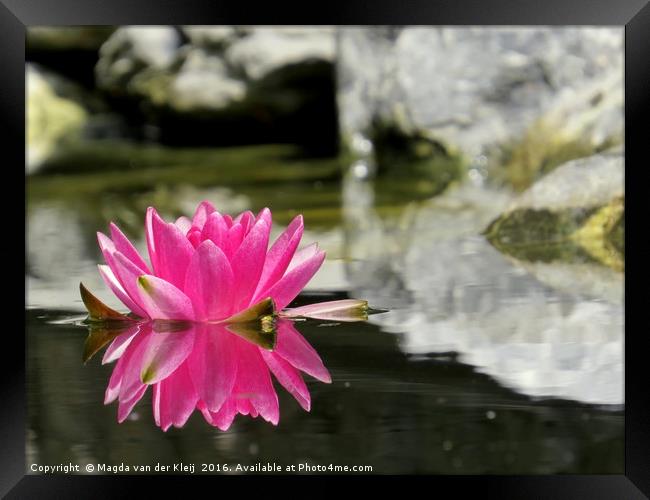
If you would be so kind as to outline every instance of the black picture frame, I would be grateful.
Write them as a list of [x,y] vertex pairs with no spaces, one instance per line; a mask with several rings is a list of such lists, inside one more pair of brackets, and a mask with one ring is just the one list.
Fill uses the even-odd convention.
[[[390,2],[386,1],[350,1],[340,4],[324,3],[317,8],[309,2],[284,10],[276,3],[259,4],[242,0],[227,3],[203,0],[0,0],[0,142],[3,146],[4,174],[19,176],[18,165],[24,163],[25,121],[25,29],[35,25],[218,24],[387,25],[604,25],[625,27],[625,147],[627,208],[625,301],[626,319],[625,368],[625,475],[581,476],[432,476],[415,478],[451,488],[455,495],[475,494],[505,498],[646,498],[650,493],[650,393],[644,385],[648,377],[645,371],[648,335],[638,314],[649,305],[643,289],[648,246],[642,227],[645,221],[643,216],[644,184],[641,179],[647,162],[642,148],[649,142],[646,125],[650,111],[650,6],[645,0],[547,0],[543,2],[528,0],[462,0]],[[125,496],[145,480],[173,495],[179,484],[169,479],[182,479],[183,484],[177,493],[185,493],[187,484],[205,486],[207,480],[224,480],[224,476],[178,477],[37,476],[25,474],[25,340],[12,311],[20,310],[20,279],[20,250],[26,255],[25,246],[17,243],[21,220],[16,201],[22,198],[13,181],[5,181],[7,189],[2,196],[3,243],[0,247],[5,281],[5,323],[0,382],[0,493],[8,498],[96,498]],[[247,476],[257,490],[275,478]],[[380,487],[392,478],[377,476],[372,481]],[[363,478],[349,476],[342,478],[349,484]]]

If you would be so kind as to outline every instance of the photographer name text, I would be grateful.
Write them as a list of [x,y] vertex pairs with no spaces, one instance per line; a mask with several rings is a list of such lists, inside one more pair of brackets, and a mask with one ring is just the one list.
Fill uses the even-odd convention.
[[49,465],[31,463],[28,468],[29,473],[36,474],[72,474],[79,473],[102,474],[141,473],[153,474],[158,473],[177,474],[216,473],[238,474],[243,473],[278,473],[282,472],[323,473],[372,472],[374,467],[367,465],[315,464],[303,463],[284,465],[273,462],[258,462],[249,464],[207,463],[198,464],[181,462],[172,464],[157,463],[153,465],[128,464],[123,462],[118,464],[90,463],[82,465],[70,463]]

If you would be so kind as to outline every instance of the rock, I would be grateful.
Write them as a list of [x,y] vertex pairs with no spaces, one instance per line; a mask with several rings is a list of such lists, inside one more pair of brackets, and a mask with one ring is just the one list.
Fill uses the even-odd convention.
[[78,140],[88,121],[89,113],[83,105],[80,90],[71,82],[47,72],[33,64],[26,64],[27,95],[26,168],[27,173],[33,173],[59,148],[68,143]]
[[210,54],[202,49],[196,49],[188,53],[176,77],[171,81],[168,98],[171,106],[180,111],[201,111],[208,110],[215,111],[224,109],[244,100],[246,93],[246,86],[243,81],[229,76],[227,67],[221,58]]
[[[356,136],[371,138],[376,121],[394,124],[407,134],[425,134],[444,145],[445,150],[459,150],[470,164],[480,166],[487,157],[492,165],[507,163],[508,156],[518,159],[512,164],[521,165],[521,148],[531,157],[527,167],[534,172],[524,181],[529,183],[539,171],[576,157],[589,155],[622,139],[623,122],[622,47],[622,30],[609,28],[531,28],[410,27],[406,28],[341,28],[339,32],[338,96],[342,133],[349,146],[359,141]],[[533,156],[529,144],[533,137]]]
[[[111,111],[101,97],[76,82],[34,63],[26,63],[27,96],[27,135],[26,154],[28,175],[48,167],[70,151],[96,139],[119,139],[125,137],[125,128],[121,117]],[[95,168],[95,164],[91,161],[85,167]]]
[[97,62],[99,49],[115,29],[115,27],[109,26],[29,26],[26,31],[26,40],[25,55],[26,61],[37,64],[82,86],[86,89],[91,89],[95,87],[94,68]]
[[606,153],[583,159],[571,161],[546,176],[515,200],[509,209],[511,211],[519,209],[542,210],[546,209],[556,211],[567,209],[577,209],[604,205],[614,198],[623,195],[624,183],[623,155],[619,153]]
[[510,207],[490,224],[485,232],[489,241],[502,252],[517,259],[530,262],[562,260],[570,262],[596,262],[622,272],[624,265],[624,170],[622,153],[615,152],[572,161],[565,164],[548,174],[514,200]]
[[[492,377],[501,385],[532,397],[571,399],[587,403],[619,405],[623,403],[623,307],[622,302],[623,286],[621,273],[599,265],[589,267],[557,261],[524,265],[501,254],[477,233],[507,207],[512,195],[508,191],[476,186],[466,183],[410,208],[398,218],[381,216],[373,205],[373,194],[363,182],[355,180],[344,186],[345,246],[343,252],[350,296],[367,300],[373,308],[390,309],[387,313],[372,315],[368,321],[397,336],[400,349],[414,360],[429,360],[434,355],[445,355],[474,366],[476,370]],[[588,272],[587,276],[578,276],[580,271]]]
[[132,82],[140,73],[148,71],[162,71],[169,67],[176,57],[177,51],[181,43],[180,34],[172,27],[143,27],[129,26],[117,29],[101,47],[95,72],[98,87],[113,93],[132,92],[141,92],[140,87]]
[[[286,118],[315,112],[314,101],[324,99],[334,118],[333,62],[335,54],[335,40],[333,28],[250,28],[189,26],[182,28],[183,41],[180,33],[172,28],[130,27],[118,29],[102,47],[96,70],[98,85],[107,92],[131,97],[153,106],[155,114],[203,117],[207,116],[217,124],[223,123],[231,127],[235,121],[256,122],[267,128],[285,126]],[[249,133],[254,134],[256,127],[249,126]]]
[[246,29],[229,26],[209,26],[191,25],[182,27],[182,31],[188,38],[193,46],[209,48],[222,49],[226,48],[230,43],[240,36],[243,36],[247,31]]
[[294,65],[308,63],[314,61],[322,61],[333,65],[335,54],[335,45],[334,30],[330,28],[254,28],[247,35],[231,45],[227,50],[225,56],[232,67],[242,73],[250,81],[260,81],[274,72]]
[[184,26],[176,30],[172,28],[132,27],[118,29],[102,47],[96,69],[98,86],[120,101],[131,123],[143,123],[143,133],[153,131],[157,141],[172,145],[220,146],[265,143],[295,143],[310,148],[317,154],[329,154],[335,149],[338,139],[334,79],[335,38],[333,28],[298,28]]

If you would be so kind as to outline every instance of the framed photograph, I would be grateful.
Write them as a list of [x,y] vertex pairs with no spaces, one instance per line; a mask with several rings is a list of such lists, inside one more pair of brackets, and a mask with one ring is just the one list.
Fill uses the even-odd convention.
[[7,328],[3,380],[1,493],[12,499],[123,495],[138,483],[180,478],[184,487],[209,478],[386,480],[387,476],[443,483],[457,493],[502,498],[647,498],[649,434],[645,364],[647,337],[631,318],[644,308],[641,267],[648,249],[642,230],[625,232],[626,206],[642,221],[642,156],[650,81],[650,7],[642,1],[463,2],[349,3],[342,9],[303,7],[287,16],[242,3],[86,1],[0,0],[2,139],[9,173],[25,162],[24,248],[15,243],[19,228],[14,192],[4,195],[6,267],[24,249],[24,304],[12,285],[5,289],[7,311],[24,310],[24,328]]

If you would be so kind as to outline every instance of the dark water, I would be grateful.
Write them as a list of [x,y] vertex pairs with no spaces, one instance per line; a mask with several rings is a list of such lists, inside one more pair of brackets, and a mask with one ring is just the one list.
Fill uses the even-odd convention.
[[572,402],[549,400],[536,401],[503,388],[489,377],[456,360],[454,355],[432,355],[416,360],[401,352],[396,337],[368,323],[326,326],[315,321],[298,323],[298,330],[314,345],[331,373],[334,382],[328,386],[305,376],[312,396],[312,413],[305,413],[283,389],[278,387],[281,415],[278,428],[258,419],[240,416],[226,433],[210,427],[196,411],[183,429],[171,428],[166,434],[154,425],[149,394],[139,402],[130,418],[122,424],[116,423],[116,404],[103,406],[104,390],[112,368],[94,357],[85,367],[81,362],[81,349],[87,330],[68,322],[74,315],[32,309],[28,315],[28,382],[29,404],[28,463],[53,464],[64,462],[145,465],[185,463],[246,464],[269,462],[284,465],[298,464],[371,465],[377,473],[525,473],[622,472],[623,454],[623,418],[621,412]]
[[[209,161],[182,157],[172,166],[154,167],[144,162],[134,169],[116,164],[90,172],[57,170],[28,179],[28,295],[27,328],[28,409],[27,464],[84,464],[134,465],[193,463],[198,474],[202,464],[254,465],[258,464],[371,465],[373,473],[441,473],[464,474],[501,473],[621,473],[623,469],[623,338],[622,273],[583,261],[520,261],[499,253],[480,233],[509,202],[509,195],[466,182],[429,201],[406,183],[375,185],[353,177],[338,179],[336,162],[299,160],[264,150],[257,156],[218,157],[223,168],[217,174]],[[146,205],[155,204],[168,217],[190,212],[200,199],[210,199],[226,213],[270,206],[279,232],[295,213],[305,213],[305,244],[315,240],[328,252],[327,261],[298,301],[310,302],[351,296],[368,300],[373,307],[388,310],[361,323],[296,322],[296,326],[318,352],[334,380],[329,386],[305,376],[312,399],[311,413],[304,412],[285,390],[276,385],[280,403],[279,426],[240,415],[226,433],[212,427],[196,411],[184,428],[162,432],[154,423],[149,392],[123,424],[117,424],[117,404],[103,405],[104,392],[113,365],[101,365],[99,355],[84,365],[81,360],[87,328],[77,323],[85,317],[78,293],[79,280],[113,306],[119,307],[101,282],[95,265],[101,261],[94,234],[114,219],[143,248],[142,227]],[[95,152],[97,161],[108,162],[106,150]],[[252,161],[248,176],[244,164]]]

